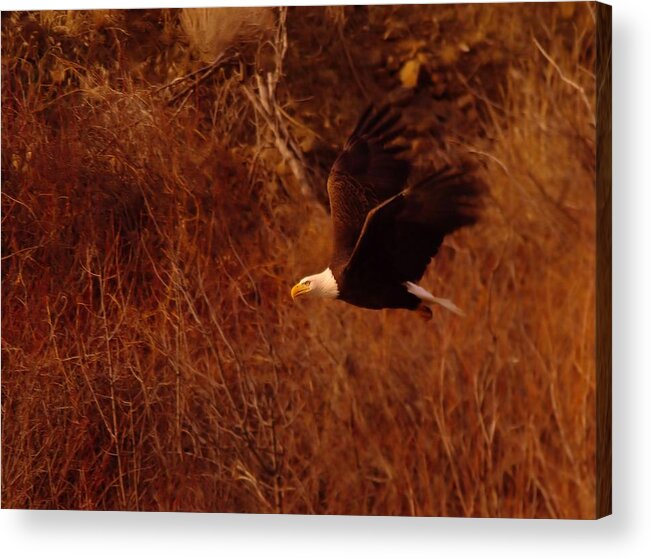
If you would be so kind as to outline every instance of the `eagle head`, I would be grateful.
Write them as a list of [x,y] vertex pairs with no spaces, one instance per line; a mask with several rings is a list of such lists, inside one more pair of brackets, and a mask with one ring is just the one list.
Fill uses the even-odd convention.
[[298,282],[291,290],[291,295],[294,300],[304,296],[319,298],[328,298],[333,299],[338,297],[339,293],[338,285],[334,276],[329,267],[321,273],[305,277]]

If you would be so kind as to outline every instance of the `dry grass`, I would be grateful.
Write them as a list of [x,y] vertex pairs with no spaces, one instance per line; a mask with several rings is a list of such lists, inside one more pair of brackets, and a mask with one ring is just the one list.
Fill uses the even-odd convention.
[[[466,319],[439,312],[427,326],[405,311],[371,312],[336,303],[292,304],[288,291],[294,279],[323,268],[329,252],[329,218],[319,203],[304,194],[242,89],[254,83],[249,75],[270,62],[262,43],[254,60],[217,69],[174,99],[174,89],[158,87],[201,67],[184,42],[177,11],[3,14],[2,101],[2,507],[36,508],[542,517],[593,517],[595,504],[594,221],[594,23],[589,5],[554,6],[467,6],[350,8],[335,15],[317,7],[287,11],[289,47],[277,106],[319,178],[365,102],[357,88],[360,83],[373,97],[390,90],[405,101],[405,120],[414,126],[413,155],[424,166],[469,153],[484,163],[491,199],[483,223],[450,239],[422,283],[465,309]],[[401,63],[416,57],[423,66],[420,86],[410,93],[397,87]]]
[[182,9],[180,13],[180,23],[187,36],[189,42],[198,52],[201,58],[206,62],[211,62],[233,44],[249,42],[258,43],[266,35],[272,35],[275,20],[273,8],[194,8],[192,9]]

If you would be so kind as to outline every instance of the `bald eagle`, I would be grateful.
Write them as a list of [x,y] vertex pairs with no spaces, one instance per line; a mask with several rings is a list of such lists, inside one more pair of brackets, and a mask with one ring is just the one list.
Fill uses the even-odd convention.
[[331,170],[327,182],[333,229],[333,247],[330,265],[320,273],[304,277],[291,290],[291,298],[310,297],[339,299],[353,305],[370,309],[398,308],[418,311],[426,320],[432,317],[429,305],[438,304],[455,313],[462,314],[459,308],[447,299],[436,297],[416,283],[423,275],[432,257],[436,254],[446,235],[477,221],[483,185],[465,165],[457,169],[446,167],[411,186],[406,186],[411,164],[398,156],[408,148],[395,142],[405,129],[398,126],[400,117],[386,106],[377,110],[371,105],[362,115]]

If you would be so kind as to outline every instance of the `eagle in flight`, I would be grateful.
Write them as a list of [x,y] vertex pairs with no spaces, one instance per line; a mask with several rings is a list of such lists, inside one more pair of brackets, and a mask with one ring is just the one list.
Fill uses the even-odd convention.
[[406,186],[411,164],[398,156],[408,147],[395,142],[404,130],[398,124],[400,118],[386,106],[377,110],[371,105],[362,115],[331,170],[327,183],[333,229],[333,247],[330,265],[320,273],[304,277],[291,290],[291,298],[311,297],[339,299],[353,305],[370,309],[397,308],[418,311],[426,320],[432,317],[429,305],[438,304],[457,314],[463,314],[450,300],[436,297],[416,283],[423,276],[431,258],[435,256],[445,236],[477,221],[484,186],[465,165],[457,169],[447,167],[410,186]]

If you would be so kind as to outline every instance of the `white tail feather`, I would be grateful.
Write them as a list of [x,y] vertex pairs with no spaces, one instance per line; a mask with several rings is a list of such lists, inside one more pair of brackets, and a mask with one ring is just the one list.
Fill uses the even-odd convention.
[[411,282],[405,282],[404,284],[408,292],[414,295],[427,304],[437,304],[445,308],[458,315],[463,316],[466,314],[451,301],[448,299],[436,297],[420,286]]

